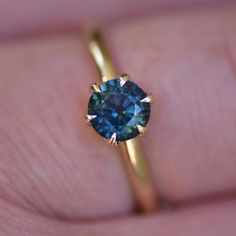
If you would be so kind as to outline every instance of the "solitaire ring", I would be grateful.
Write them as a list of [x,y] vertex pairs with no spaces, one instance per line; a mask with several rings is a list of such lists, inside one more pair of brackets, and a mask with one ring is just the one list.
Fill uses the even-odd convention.
[[100,82],[91,85],[91,95],[88,104],[88,108],[86,120],[95,131],[112,145],[117,146],[120,152],[123,165],[127,175],[137,208],[141,212],[147,213],[156,210],[158,206],[158,196],[156,192],[153,180],[138,137],[142,135],[146,132],[151,110],[151,104],[153,101],[153,96],[145,92],[135,83],[131,81],[128,74],[117,75],[115,71],[101,35],[98,30],[93,30],[89,36],[89,50],[98,70],[100,78]]

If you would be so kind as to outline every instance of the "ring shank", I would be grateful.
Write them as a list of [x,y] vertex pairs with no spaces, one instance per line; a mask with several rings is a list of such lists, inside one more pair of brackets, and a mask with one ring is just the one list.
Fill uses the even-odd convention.
[[96,65],[98,70],[101,77],[102,82],[106,82],[107,80],[114,79],[116,75],[115,70],[111,61],[111,60],[101,36],[99,32],[100,31],[95,30],[93,31],[92,31],[90,36],[91,36],[89,40],[89,49],[93,59]]
[[[142,150],[141,145],[138,138],[133,138],[133,139],[122,142],[119,143],[119,148],[121,153],[123,164],[128,176],[130,183],[136,202],[138,209],[142,212],[151,212],[157,209],[158,203],[157,196],[152,178]],[[99,31],[95,30],[91,32],[89,42],[89,48],[90,52],[100,74],[102,82],[112,79],[116,77],[115,69],[114,68]]]

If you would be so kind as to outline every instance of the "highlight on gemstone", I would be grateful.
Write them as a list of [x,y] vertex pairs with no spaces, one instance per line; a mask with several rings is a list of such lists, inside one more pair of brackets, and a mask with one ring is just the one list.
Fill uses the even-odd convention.
[[96,131],[98,133],[106,139],[110,139],[115,137],[116,141],[125,141],[133,138],[140,134],[140,127],[146,127],[149,120],[150,114],[150,102],[148,102],[144,99],[148,96],[140,87],[133,82],[128,80],[129,81],[122,82],[120,78],[104,82],[100,84],[100,90],[93,92],[90,98],[88,105],[88,114],[87,116],[91,125]]

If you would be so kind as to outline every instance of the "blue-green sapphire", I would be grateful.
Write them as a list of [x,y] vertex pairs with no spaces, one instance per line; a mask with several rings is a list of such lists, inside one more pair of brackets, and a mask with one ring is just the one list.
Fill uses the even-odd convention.
[[145,102],[141,102],[147,95],[143,90],[134,83],[130,81],[128,81],[122,86],[119,79],[114,79],[102,83],[100,86],[101,92],[93,92],[90,98],[88,105],[88,114],[97,116],[90,121],[92,126],[99,134],[107,139],[111,138],[111,136],[116,132],[116,141],[123,141],[131,139],[139,135],[139,131],[137,125],[144,127],[146,127],[150,116],[150,103]]

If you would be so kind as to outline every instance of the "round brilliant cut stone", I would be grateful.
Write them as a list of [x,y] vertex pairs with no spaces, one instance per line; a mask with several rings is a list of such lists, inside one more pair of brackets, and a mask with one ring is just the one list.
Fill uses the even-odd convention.
[[120,83],[120,79],[113,79],[115,80],[110,80],[101,84],[100,87],[101,92],[93,92],[90,98],[88,105],[88,114],[95,116],[90,122],[92,126],[99,134],[107,139],[111,138],[114,133],[116,134],[116,141],[123,141],[131,139],[137,136],[139,133],[137,126],[145,127],[148,122],[150,114],[150,103],[146,102],[140,102],[148,95],[134,83],[130,81],[126,81],[123,85]]

